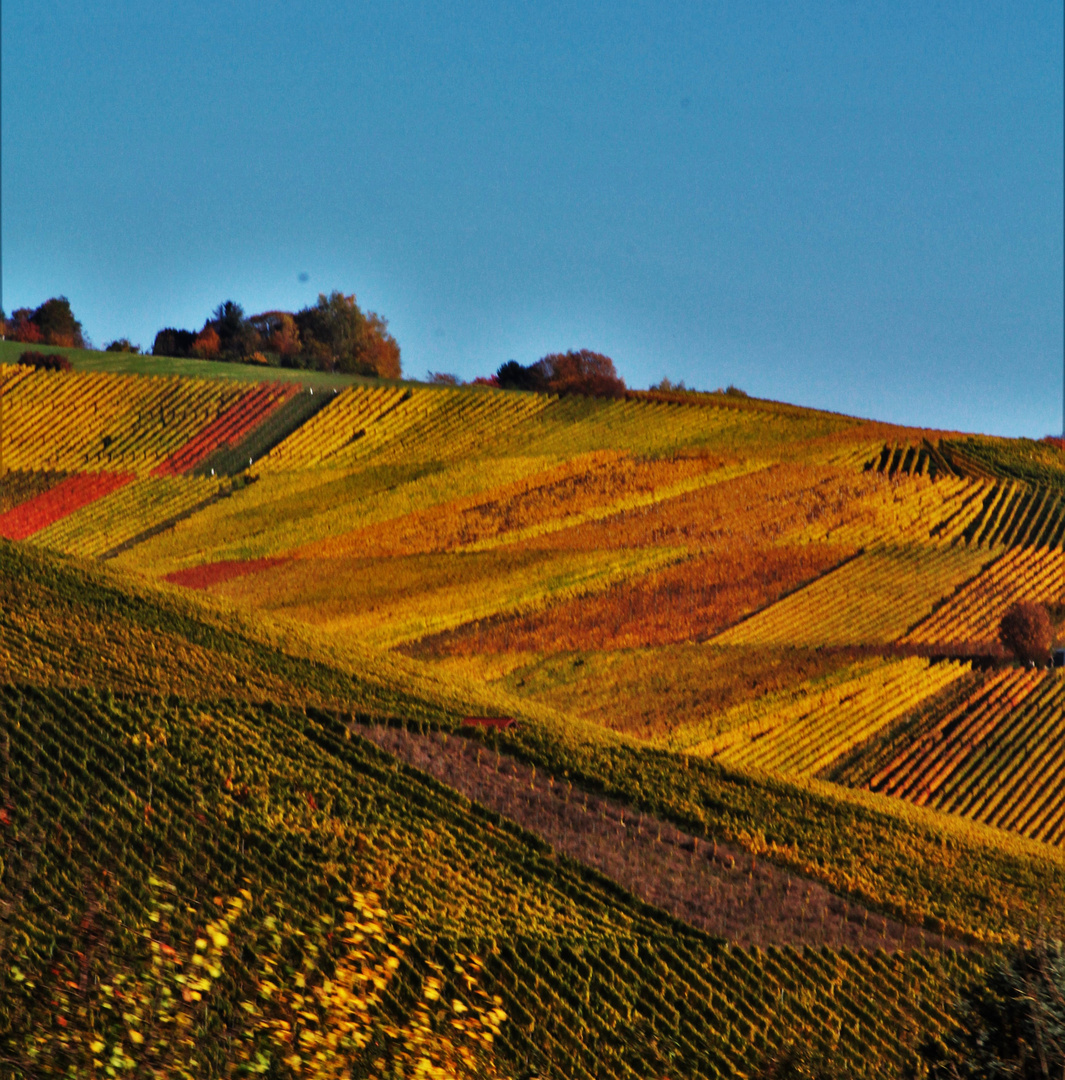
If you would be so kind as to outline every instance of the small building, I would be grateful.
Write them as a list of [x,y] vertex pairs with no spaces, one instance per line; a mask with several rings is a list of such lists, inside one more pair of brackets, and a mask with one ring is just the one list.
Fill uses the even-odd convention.
[[1061,648],[1053,650],[1051,661],[1053,667],[1058,668],[1065,668],[1065,648]]
[[517,720],[512,717],[479,717],[469,716],[464,718],[463,723],[464,726],[476,726],[504,730],[516,726]]

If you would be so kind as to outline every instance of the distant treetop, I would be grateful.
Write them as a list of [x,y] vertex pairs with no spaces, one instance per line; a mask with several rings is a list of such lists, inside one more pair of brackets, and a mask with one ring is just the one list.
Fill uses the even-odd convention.
[[123,337],[111,341],[105,345],[104,351],[122,353],[138,354],[142,351],[139,345],[132,344],[128,338]]
[[320,294],[315,305],[294,313],[275,310],[247,316],[241,305],[229,299],[218,306],[199,332],[166,327],[156,334],[152,355],[246,362],[271,362],[285,366],[391,378],[401,377],[400,348],[388,330],[386,320],[373,312],[363,313],[353,296],[334,291],[328,295]]
[[621,397],[626,391],[625,383],[617,374],[613,361],[605,355],[585,349],[547,355],[532,365],[524,366],[513,360],[508,361],[498,369],[495,378],[501,388],[566,394],[573,393],[604,397]]
[[42,344],[56,346],[85,348],[86,344],[81,323],[74,317],[68,298],[61,296],[46,301],[35,309],[23,308],[15,310],[10,318],[5,321],[5,337],[9,340],[32,344]]

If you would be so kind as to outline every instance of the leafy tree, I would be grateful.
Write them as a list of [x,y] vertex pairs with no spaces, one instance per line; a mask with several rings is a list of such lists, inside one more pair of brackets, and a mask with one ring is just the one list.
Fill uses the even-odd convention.
[[456,387],[462,384],[461,380],[457,375],[450,373],[428,371],[428,382],[434,385]]
[[248,322],[257,333],[266,350],[277,354],[286,366],[291,365],[301,352],[301,341],[298,327],[292,314],[281,311],[270,311],[249,317]]
[[354,296],[334,291],[328,295],[320,294],[316,305],[300,311],[293,316],[303,344],[303,359],[312,366],[353,374],[374,375],[387,378],[399,378],[401,371],[399,346],[387,330],[387,322],[375,313],[363,314]]
[[358,351],[364,328],[365,319],[355,300],[354,295],[346,295],[334,290],[330,295],[320,294],[315,306],[302,309],[294,317],[307,354],[320,366],[336,370],[358,373]]
[[40,329],[33,321],[33,309],[21,308],[14,311],[6,324],[6,339],[27,344],[37,344],[43,341]]
[[6,338],[31,344],[39,343],[57,346],[82,348],[86,346],[81,324],[74,316],[67,298],[61,296],[46,301],[35,309],[22,308],[15,311],[6,326]]
[[577,393],[605,397],[621,397],[626,389],[624,382],[617,374],[613,361],[605,355],[585,349],[563,353],[549,354],[539,361],[550,389],[557,393]]
[[502,388],[557,393],[578,393],[595,396],[616,397],[625,393],[625,384],[617,374],[612,360],[607,356],[584,349],[563,353],[549,354],[530,366],[524,366],[511,359],[498,369],[495,377]]
[[685,392],[687,388],[683,380],[676,382],[671,381],[668,376],[664,376],[657,384],[653,384],[648,388],[652,391],[667,392]]
[[1050,941],[1017,951],[993,963],[984,979],[968,988],[958,1004],[959,1029],[945,1040],[933,1040],[921,1050],[933,1076],[937,1080],[1042,1080],[1065,1075],[1065,949],[1060,941]]
[[1046,608],[1041,604],[1029,602],[1018,602],[1013,605],[1002,618],[999,629],[1000,642],[1022,662],[1046,662],[1052,644],[1053,632],[1051,621]]
[[38,326],[44,343],[58,346],[77,347],[85,347],[85,341],[82,332],[82,325],[73,315],[69,302],[65,296],[46,300],[33,314],[32,320]]
[[362,351],[362,362],[380,378],[400,379],[401,375],[401,359],[399,345],[387,329],[387,320],[373,312],[367,312]]
[[270,310],[247,318],[241,305],[229,299],[216,308],[199,333],[171,328],[158,331],[152,350],[152,355],[266,362],[270,352],[285,366],[298,366],[390,378],[401,377],[400,348],[387,329],[387,321],[373,312],[363,313],[353,297],[336,291],[320,295],[316,304],[297,313]]
[[522,365],[514,360],[509,360],[498,369],[495,376],[498,386],[504,389],[544,392],[548,390],[546,374],[543,368],[539,363],[527,366]]
[[221,352],[221,340],[220,336],[212,324],[208,323],[200,334],[196,336],[191,349],[191,353],[198,358],[212,360],[218,358]]
[[259,336],[246,317],[241,305],[231,300],[227,300],[214,311],[212,319],[208,325],[218,334],[220,345],[220,354],[228,358],[239,359],[248,356],[259,348],[261,344]]
[[152,348],[152,355],[169,357],[184,358],[191,356],[193,348],[197,335],[191,331],[172,328],[164,328],[157,333]]

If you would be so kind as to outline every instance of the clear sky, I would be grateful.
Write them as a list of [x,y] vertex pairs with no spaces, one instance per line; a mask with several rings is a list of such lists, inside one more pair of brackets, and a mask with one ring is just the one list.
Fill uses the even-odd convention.
[[630,386],[645,386],[665,375],[705,390],[732,383],[759,395],[919,425],[1037,436],[1061,430],[1063,353],[1063,33],[1061,1],[721,2],[332,2],[328,0],[7,0],[3,5],[3,300],[7,311],[65,293],[96,344],[124,335],[148,347],[162,325],[198,328],[218,302],[232,297],[249,311],[301,307],[336,287],[388,318],[410,377],[446,370],[470,379],[512,358],[528,364],[548,352],[585,346],[611,355]]

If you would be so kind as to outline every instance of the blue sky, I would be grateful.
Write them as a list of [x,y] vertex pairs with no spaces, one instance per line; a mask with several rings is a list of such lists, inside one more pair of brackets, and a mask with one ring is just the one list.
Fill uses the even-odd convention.
[[9,0],[3,6],[3,301],[7,311],[65,293],[97,345],[124,334],[147,346],[162,325],[199,327],[218,302],[232,297],[250,311],[300,307],[336,287],[388,318],[410,376],[445,370],[470,378],[513,358],[527,364],[548,352],[584,346],[611,354],[629,385],[644,386],[666,375],[703,389],[734,383],[754,394],[891,420],[947,428],[1039,436],[1062,428],[1063,282],[1062,4],[1058,2],[726,3],[362,3]]

